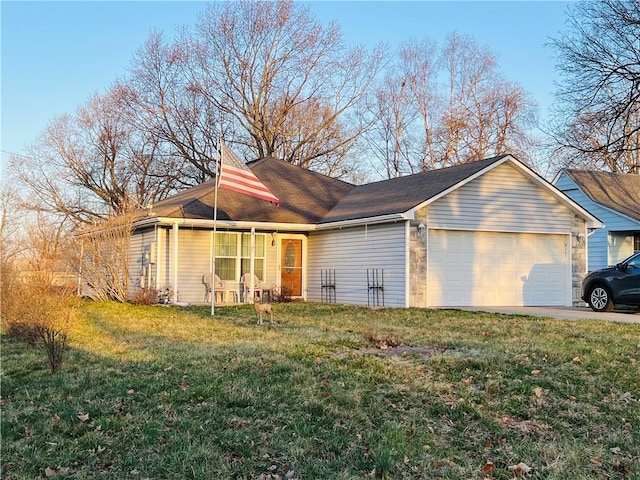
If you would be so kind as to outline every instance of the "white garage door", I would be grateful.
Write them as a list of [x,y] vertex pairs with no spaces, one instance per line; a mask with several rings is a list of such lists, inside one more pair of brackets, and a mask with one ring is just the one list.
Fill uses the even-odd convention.
[[567,246],[568,235],[556,235],[430,230],[428,240],[428,304],[433,306],[562,306],[570,304],[570,279]]

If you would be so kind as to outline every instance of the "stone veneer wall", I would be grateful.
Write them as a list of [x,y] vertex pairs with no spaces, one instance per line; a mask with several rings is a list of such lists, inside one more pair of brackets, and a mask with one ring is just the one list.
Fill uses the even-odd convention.
[[[571,254],[572,276],[572,302],[573,306],[582,306],[586,304],[581,298],[581,289],[582,281],[586,275],[587,247],[587,236],[586,221],[575,214],[572,225],[571,240]],[[578,244],[578,235],[582,235],[582,241]]]
[[409,237],[409,253],[410,257],[409,270],[409,305],[412,307],[427,307],[427,234],[426,230],[422,238],[418,238],[417,233],[417,226],[421,223],[427,226],[426,215],[426,211],[421,212],[416,212],[415,220],[410,222]]

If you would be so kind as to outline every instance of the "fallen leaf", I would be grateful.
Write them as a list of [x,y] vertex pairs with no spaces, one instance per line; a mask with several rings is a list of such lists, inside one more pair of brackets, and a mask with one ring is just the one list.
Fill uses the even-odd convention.
[[602,461],[601,457],[593,457],[590,459],[593,464],[600,466],[602,465]]
[[508,468],[511,472],[517,475],[521,473],[527,474],[528,473],[533,469],[526,464],[522,462],[518,464],[510,466]]
[[535,370],[531,371],[531,373],[532,375],[537,377],[541,375],[541,370]]
[[610,448],[610,452],[617,455],[621,453],[621,448],[619,447],[612,447],[614,448]]
[[128,395],[131,395],[135,393],[134,389],[128,389],[127,392]]
[[96,454],[100,454],[104,452],[106,449],[106,447],[101,447],[103,446],[98,445],[95,450],[95,451]]
[[572,359],[572,363],[577,364],[583,363],[582,362],[581,357],[577,356]]
[[537,398],[541,398],[542,394],[542,388],[538,386],[533,389],[534,394]]
[[89,419],[89,414],[87,413],[81,413],[77,414],[77,417],[80,421],[85,422]]
[[623,464],[619,461],[617,460],[612,463],[612,468],[616,471],[621,473],[625,475],[629,473],[630,473],[630,466],[628,465]]
[[494,463],[490,460],[487,460],[484,466],[480,470],[482,474],[486,475],[490,474],[495,471],[495,467]]
[[56,475],[57,473],[56,471],[48,467],[46,467],[45,470],[45,476],[48,477],[52,477]]
[[58,414],[54,414],[53,418],[54,422],[59,423],[61,419]]
[[575,396],[571,395],[570,395],[566,398],[569,398],[567,399],[571,401],[575,401],[578,399]]

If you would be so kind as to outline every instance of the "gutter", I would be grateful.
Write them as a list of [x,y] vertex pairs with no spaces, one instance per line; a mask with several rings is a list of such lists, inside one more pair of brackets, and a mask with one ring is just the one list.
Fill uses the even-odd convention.
[[414,219],[413,211],[409,211],[410,212],[388,214],[380,216],[346,220],[324,223],[316,225],[316,230],[326,230],[343,228],[355,226],[385,223],[392,221],[402,221]]
[[[301,232],[312,231],[316,229],[316,224],[295,224],[271,222],[258,222],[238,221],[216,220],[217,228],[249,229],[256,228],[261,230],[292,231]],[[144,219],[134,222],[133,227],[135,229],[153,225],[171,226],[175,224],[185,227],[213,228],[213,220],[176,218],[166,217],[149,217]]]

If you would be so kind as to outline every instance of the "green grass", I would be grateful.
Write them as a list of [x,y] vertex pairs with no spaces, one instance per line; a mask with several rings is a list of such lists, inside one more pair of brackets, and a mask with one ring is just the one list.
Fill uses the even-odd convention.
[[586,321],[576,322],[445,310],[379,309],[298,303],[275,305],[277,326],[256,326],[252,306],[219,307],[212,319],[207,308],[144,307],[118,304],[85,303],[70,335],[70,347],[60,373],[49,374],[43,351],[2,338],[2,479],[46,478],[47,473],[77,479],[356,479],[360,478],[417,479],[513,479],[510,467],[523,462],[534,469],[522,477],[540,479],[583,479],[640,478],[640,333],[638,326]]

